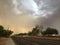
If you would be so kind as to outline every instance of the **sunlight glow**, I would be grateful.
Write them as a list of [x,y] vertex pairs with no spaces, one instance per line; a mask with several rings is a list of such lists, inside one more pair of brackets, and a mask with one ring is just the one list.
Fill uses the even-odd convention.
[[28,32],[26,28],[20,28],[21,32],[20,30],[20,34],[22,32],[23,33],[27,33]]

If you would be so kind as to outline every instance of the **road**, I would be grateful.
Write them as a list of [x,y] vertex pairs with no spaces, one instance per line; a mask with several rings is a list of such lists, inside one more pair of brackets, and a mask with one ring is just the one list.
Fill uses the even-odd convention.
[[42,39],[34,37],[12,37],[12,38],[16,45],[60,45],[60,40],[52,39]]
[[12,38],[9,38],[6,43],[6,45],[15,45],[14,40],[13,42]]

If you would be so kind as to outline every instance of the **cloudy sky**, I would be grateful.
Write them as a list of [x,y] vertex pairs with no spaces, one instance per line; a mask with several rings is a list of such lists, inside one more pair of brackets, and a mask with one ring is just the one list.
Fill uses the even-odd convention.
[[7,30],[9,26],[9,29],[13,30],[15,34],[16,33],[22,33],[23,32],[24,33],[32,30],[32,28],[36,25],[43,25],[45,27],[52,27],[58,29],[59,33],[60,31],[60,0],[0,0],[0,25],[3,25]]

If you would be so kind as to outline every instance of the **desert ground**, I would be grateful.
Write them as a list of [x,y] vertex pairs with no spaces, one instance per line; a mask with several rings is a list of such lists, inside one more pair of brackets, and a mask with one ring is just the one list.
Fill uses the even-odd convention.
[[60,45],[60,38],[56,37],[12,37],[12,39],[16,45]]

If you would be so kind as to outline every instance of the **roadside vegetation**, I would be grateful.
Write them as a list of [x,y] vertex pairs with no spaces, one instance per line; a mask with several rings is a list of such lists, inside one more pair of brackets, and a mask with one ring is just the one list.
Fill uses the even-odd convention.
[[43,31],[44,27],[43,29],[43,26],[38,26],[38,25],[34,27],[31,32],[25,33],[24,33],[15,34],[15,36],[42,36],[40,35],[45,36],[51,36],[55,35],[55,36],[59,34],[57,29],[49,27]]
[[4,29],[4,28],[1,24],[0,27],[0,37],[8,37],[14,32],[8,29]]

